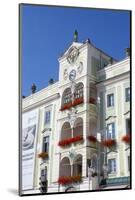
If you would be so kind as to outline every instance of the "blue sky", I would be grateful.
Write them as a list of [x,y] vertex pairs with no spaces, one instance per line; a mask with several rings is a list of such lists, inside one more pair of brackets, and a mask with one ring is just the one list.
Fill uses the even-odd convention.
[[130,15],[128,11],[119,11],[105,10],[89,9],[75,8],[53,7],[39,6],[25,5],[21,5],[21,33],[22,37],[21,41],[22,45],[21,49],[22,83],[22,95],[28,96],[31,93],[30,88],[33,82],[37,85],[37,91],[47,86],[50,78],[58,80],[58,75],[59,67],[58,58],[69,46],[72,43],[74,30],[77,29],[79,36],[79,43],[89,38],[93,44],[97,47],[101,49],[113,57],[119,60],[123,59],[125,55],[124,49],[130,46]]

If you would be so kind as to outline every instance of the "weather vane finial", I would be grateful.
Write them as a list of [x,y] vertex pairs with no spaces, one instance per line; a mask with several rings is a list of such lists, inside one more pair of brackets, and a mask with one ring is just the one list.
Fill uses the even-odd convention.
[[77,30],[75,30],[74,35],[74,42],[78,42],[78,34]]

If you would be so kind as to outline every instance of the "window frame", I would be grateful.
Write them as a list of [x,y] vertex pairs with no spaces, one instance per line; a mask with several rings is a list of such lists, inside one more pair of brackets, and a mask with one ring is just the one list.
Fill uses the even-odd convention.
[[[43,139],[42,148],[42,152],[43,152],[49,153],[49,136],[44,136]],[[46,146],[43,145],[47,144],[46,145]],[[46,142],[45,140],[46,138]],[[47,140],[48,138],[48,142]]]
[[[107,139],[116,139],[116,134],[115,133],[117,132],[115,131],[115,122],[112,122],[112,123],[107,124],[107,132],[106,132],[106,137]],[[109,133],[109,126],[112,125],[112,132],[111,133]],[[108,136],[110,134],[110,136]],[[110,136],[111,136],[111,137]]]
[[126,87],[128,88],[125,88],[125,102],[130,102],[130,87]]
[[[131,131],[131,122],[130,122],[130,118],[127,118],[125,119],[125,124],[126,124],[126,135],[130,134]],[[129,122],[128,122],[129,121]],[[129,124],[128,124],[129,123]],[[129,127],[128,127],[129,126]]]
[[84,94],[84,87],[83,83],[80,83],[76,86],[74,94],[75,99],[82,98],[83,98]]
[[[109,93],[111,94],[107,94],[107,107],[114,107],[114,93]],[[111,102],[111,98],[112,96],[112,100]]]
[[[108,159],[108,172],[109,174],[116,173],[117,172],[117,162],[116,162],[116,158],[110,158],[110,159]],[[114,163],[112,164],[112,162],[111,161],[114,161]],[[111,165],[110,164],[109,162],[111,162]],[[111,167],[110,166],[111,166]]]
[[[47,110],[45,111],[44,120],[44,125],[49,124],[50,124],[51,120],[51,110]],[[47,117],[47,113],[49,113],[49,115]]]
[[130,170],[130,166],[131,164],[130,159],[130,155],[128,155],[127,158],[127,165],[128,173]]

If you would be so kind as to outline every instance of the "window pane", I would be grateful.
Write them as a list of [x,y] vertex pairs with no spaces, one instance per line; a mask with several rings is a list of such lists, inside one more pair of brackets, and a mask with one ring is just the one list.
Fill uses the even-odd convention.
[[126,102],[130,101],[130,88],[126,88],[125,91],[125,100]]
[[50,118],[51,112],[50,111],[46,111],[45,114],[45,124],[50,123]]
[[108,165],[109,173],[117,172],[116,171],[116,159],[109,159],[108,161]]
[[114,94],[111,94],[107,95],[107,106],[109,107],[114,106]]
[[113,123],[109,124],[107,126],[107,139],[115,139],[115,124]]
[[43,149],[42,147],[43,152],[48,152],[49,150],[49,136],[45,137],[43,139]]
[[126,134],[130,134],[130,119],[126,119]]
[[128,156],[128,171],[130,171],[130,156]]

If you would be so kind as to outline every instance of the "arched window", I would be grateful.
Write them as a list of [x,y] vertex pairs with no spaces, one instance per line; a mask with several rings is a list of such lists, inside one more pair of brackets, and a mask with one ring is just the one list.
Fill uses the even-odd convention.
[[72,97],[71,90],[72,89],[68,88],[63,92],[62,99],[62,103],[60,111],[61,110],[62,111],[68,109],[72,106]]
[[73,133],[73,137],[79,136],[83,136],[83,119],[81,118],[77,118],[74,124]]
[[70,161],[68,157],[65,157],[61,160],[60,165],[60,176],[59,174],[60,177],[65,176],[71,176],[71,168]]
[[89,134],[87,135],[92,135],[96,137],[97,133],[97,123],[95,119],[91,118],[90,117],[89,124]]
[[69,88],[67,88],[63,93],[62,101],[62,105],[65,104],[66,104],[72,101],[71,89]]
[[73,167],[73,176],[82,176],[82,155],[78,154],[74,160]]
[[90,83],[90,93],[89,91],[90,97],[90,103],[95,104],[96,104],[97,100],[96,101],[97,97],[97,93],[96,86],[94,83]]
[[75,88],[75,94],[74,92],[75,99],[82,98],[83,98],[83,86],[84,88],[83,83],[78,83]]
[[92,156],[91,161],[91,166],[94,170],[94,172],[97,172],[98,167],[97,164],[97,155],[96,154]]
[[71,132],[71,127],[69,122],[65,122],[62,127],[61,132],[61,140],[64,140],[72,137]]

